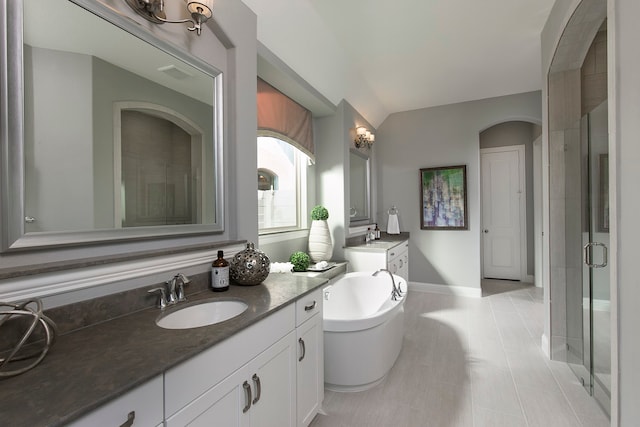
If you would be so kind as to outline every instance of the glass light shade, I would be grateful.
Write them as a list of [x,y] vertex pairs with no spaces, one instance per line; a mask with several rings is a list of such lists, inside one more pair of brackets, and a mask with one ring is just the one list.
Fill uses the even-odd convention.
[[187,4],[187,8],[191,14],[199,14],[207,19],[211,17],[212,15],[213,4],[213,0],[189,0]]
[[376,141],[375,140],[375,136],[372,132],[369,137],[369,141],[372,142]]
[[356,128],[356,134],[359,135],[365,135],[367,131],[364,127],[361,126]]
[[366,131],[365,136],[365,137],[368,141],[369,139],[370,141],[371,133],[370,131]]

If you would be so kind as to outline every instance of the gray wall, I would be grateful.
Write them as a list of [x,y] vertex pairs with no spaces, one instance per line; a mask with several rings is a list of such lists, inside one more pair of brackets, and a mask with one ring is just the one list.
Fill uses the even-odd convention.
[[[637,306],[640,299],[640,287],[638,283],[638,243],[640,239],[640,227],[636,216],[640,209],[640,198],[637,193],[640,180],[640,145],[637,138],[640,133],[640,106],[637,95],[640,91],[640,58],[638,54],[638,41],[640,37],[640,27],[636,19],[640,14],[640,3],[636,0],[615,0],[609,2],[615,14],[609,18],[608,39],[612,38],[615,48],[609,51],[610,84],[614,83],[610,95],[614,102],[610,111],[610,136],[613,141],[610,153],[614,160],[613,172],[609,177],[617,181],[617,192],[613,195],[614,199],[616,223],[611,228],[612,243],[615,253],[612,262],[615,271],[613,277],[612,286],[617,286],[617,324],[619,328],[619,370],[617,374],[619,381],[619,395],[620,427],[634,426],[640,418],[640,387],[640,335],[637,330],[640,323],[640,311]],[[612,343],[617,344],[615,336]],[[617,71],[615,77],[611,71]]]
[[[333,259],[344,260],[344,252],[343,247],[349,234],[350,215],[349,217],[350,195],[349,155],[355,136],[355,127],[364,126],[375,134],[376,130],[344,99],[337,107],[336,114],[318,119],[315,130],[317,169],[317,180],[316,184],[317,198],[317,203],[326,206],[330,213],[328,221],[334,245]],[[375,161],[378,139],[376,135],[376,142],[371,150],[365,149],[359,150],[364,154],[368,155],[372,160],[372,176],[376,177]],[[375,206],[376,190],[374,182],[371,189],[372,205]]]
[[[526,93],[392,114],[379,126],[376,137],[378,199],[377,210],[382,229],[386,229],[386,211],[394,204],[399,210],[400,230],[410,232],[410,263],[409,280],[415,282],[474,288],[479,293],[481,273],[480,264],[480,203],[479,136],[482,131],[499,123],[515,120],[541,123],[541,92]],[[465,231],[429,231],[420,229],[420,197],[419,168],[467,164],[467,178],[469,221],[469,229]]]
[[515,145],[525,145],[525,169],[526,191],[526,227],[527,249],[527,274],[533,276],[535,267],[534,252],[534,231],[533,227],[534,221],[533,180],[533,142],[539,135],[541,131],[541,125],[525,122],[517,121],[513,121],[496,125],[480,133],[480,149],[487,148],[501,147]]
[[[86,142],[92,140],[93,125],[91,100],[92,96],[92,62],[90,56],[26,46],[24,52],[25,70],[25,122],[34,124],[25,126],[25,215],[35,217],[37,222],[25,225],[26,232],[84,230],[93,228],[94,206],[93,201],[93,145]],[[62,191],[65,195],[64,203],[59,199]]]

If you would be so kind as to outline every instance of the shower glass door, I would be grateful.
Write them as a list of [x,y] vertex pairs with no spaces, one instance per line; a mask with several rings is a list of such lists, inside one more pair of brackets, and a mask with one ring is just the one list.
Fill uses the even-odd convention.
[[580,144],[568,145],[565,154],[565,182],[567,186],[566,207],[566,218],[567,306],[567,362],[589,393],[593,395],[608,414],[610,410],[610,375],[611,371],[609,271],[608,260],[609,236],[608,147],[608,117],[607,102],[605,101],[582,118],[580,128]]
[[611,374],[610,312],[610,287],[608,257],[608,249],[610,245],[609,232],[609,219],[608,152],[608,112],[606,100],[588,114],[588,137],[589,201],[589,239],[584,248],[584,267],[588,274],[588,305],[590,328],[589,338],[591,350],[590,360],[591,364],[592,392],[594,396],[609,414],[610,400]]

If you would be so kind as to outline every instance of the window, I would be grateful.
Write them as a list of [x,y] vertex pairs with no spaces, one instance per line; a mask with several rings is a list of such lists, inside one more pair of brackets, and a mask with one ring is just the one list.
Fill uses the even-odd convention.
[[258,214],[259,232],[263,234],[271,232],[295,230],[306,227],[301,214],[303,203],[306,203],[306,174],[308,162],[308,157],[301,151],[287,142],[274,136],[259,136],[257,141],[258,159]]

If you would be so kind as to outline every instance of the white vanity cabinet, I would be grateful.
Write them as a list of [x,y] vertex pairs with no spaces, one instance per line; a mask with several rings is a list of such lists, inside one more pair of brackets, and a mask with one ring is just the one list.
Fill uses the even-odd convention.
[[322,309],[322,289],[317,290],[302,298],[296,302],[296,338],[298,347],[296,361],[297,365],[296,370],[297,394],[296,404],[297,408],[297,417],[296,426],[305,427],[309,425],[318,412],[324,398],[324,359]]
[[295,426],[295,333],[291,332],[239,369],[217,384],[166,420],[166,427],[183,426],[205,426],[218,425],[223,426],[270,427]]
[[352,271],[373,272],[379,269],[385,268],[408,281],[409,262],[408,253],[409,242],[407,240],[396,242],[377,242],[373,244],[349,247],[345,248],[345,257],[349,264],[349,269]]
[[121,426],[147,426],[151,427],[162,426],[163,418],[163,379],[161,374],[150,381],[136,388],[111,402],[101,407],[70,424],[69,427]]
[[296,408],[295,395],[296,386],[295,371],[296,354],[295,331],[295,307],[293,304],[278,311],[270,316],[165,373],[165,413],[167,427],[191,425],[200,425],[285,427],[295,425]]

